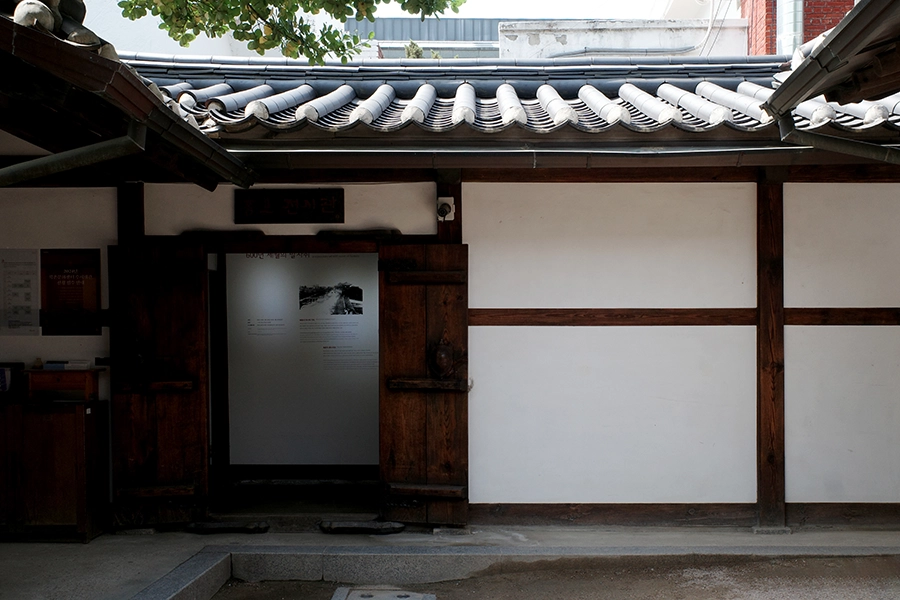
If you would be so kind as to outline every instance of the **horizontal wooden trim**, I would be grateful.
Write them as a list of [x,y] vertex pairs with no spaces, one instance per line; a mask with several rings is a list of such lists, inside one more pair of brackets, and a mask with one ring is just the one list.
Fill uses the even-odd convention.
[[900,308],[785,308],[785,325],[838,325],[851,326],[880,325],[885,326],[900,325]]
[[900,503],[787,503],[786,508],[786,517],[787,525],[792,527],[813,526],[839,526],[856,527],[867,526],[890,527],[895,528],[900,526]]
[[285,465],[232,464],[227,467],[229,479],[234,482],[245,481],[251,481],[258,485],[271,484],[283,485],[292,481],[315,480],[322,480],[329,481],[338,480],[366,482],[371,481],[377,481],[379,477],[379,468],[378,464],[372,465]]
[[495,525],[556,525],[560,524],[660,526],[667,525],[695,525],[752,527],[757,524],[757,509],[755,504],[724,503],[678,504],[469,504],[470,524]]
[[467,487],[461,485],[417,484],[387,483],[388,493],[393,495],[416,496],[423,497],[456,499],[465,499],[467,494]]
[[468,391],[468,382],[465,380],[452,380],[401,378],[387,379],[387,387],[391,390],[409,390],[432,391],[458,391],[463,392]]
[[192,496],[196,495],[196,487],[193,485],[174,485],[172,486],[157,486],[130,488],[124,488],[117,490],[116,495],[121,498],[129,498],[177,497]]
[[194,381],[156,381],[148,383],[148,390],[154,392],[177,391],[192,391],[194,388]]
[[389,271],[387,274],[387,282],[393,284],[429,285],[463,284],[467,282],[467,275],[466,271]]
[[468,311],[469,325],[474,326],[755,326],[757,322],[757,312],[756,308],[664,309],[483,309],[475,308]]

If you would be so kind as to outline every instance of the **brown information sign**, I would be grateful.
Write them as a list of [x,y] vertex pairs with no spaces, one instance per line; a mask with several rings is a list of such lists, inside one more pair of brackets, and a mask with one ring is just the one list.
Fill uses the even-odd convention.
[[101,258],[99,249],[55,249],[53,250],[41,250],[40,257],[41,279],[41,326],[43,335],[101,335],[100,317],[100,276]]
[[305,188],[301,189],[279,189],[235,190],[234,205],[234,224],[301,224],[324,223],[331,224],[344,222],[344,190],[340,188],[326,188],[314,189]]

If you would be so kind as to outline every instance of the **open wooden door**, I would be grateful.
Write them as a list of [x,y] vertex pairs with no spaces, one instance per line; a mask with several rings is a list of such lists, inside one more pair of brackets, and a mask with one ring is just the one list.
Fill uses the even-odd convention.
[[384,487],[383,516],[390,520],[412,523],[464,525],[468,516],[467,359],[468,328],[467,311],[467,246],[459,244],[385,245],[379,251],[380,289],[380,475]]
[[207,259],[202,246],[177,239],[148,239],[144,244],[109,248],[111,335],[111,433],[113,464],[114,517],[118,526],[187,522],[204,517],[207,509],[209,449],[208,404],[208,309]]

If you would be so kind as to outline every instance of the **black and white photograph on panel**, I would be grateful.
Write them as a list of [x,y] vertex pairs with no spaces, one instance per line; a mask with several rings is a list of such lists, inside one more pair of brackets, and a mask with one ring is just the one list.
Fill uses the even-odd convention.
[[326,304],[330,309],[330,315],[363,314],[363,291],[361,287],[344,282],[333,286],[301,286],[299,290],[299,307],[301,311],[306,306],[318,304]]
[[232,465],[378,465],[378,285],[377,254],[250,253],[226,255],[230,456]]

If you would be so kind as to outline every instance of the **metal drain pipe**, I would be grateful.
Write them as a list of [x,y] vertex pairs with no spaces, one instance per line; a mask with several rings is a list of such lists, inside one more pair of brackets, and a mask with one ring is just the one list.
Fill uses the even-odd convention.
[[0,188],[74,169],[141,152],[146,147],[146,125],[134,122],[129,127],[127,135],[82,147],[30,160],[0,169]]

